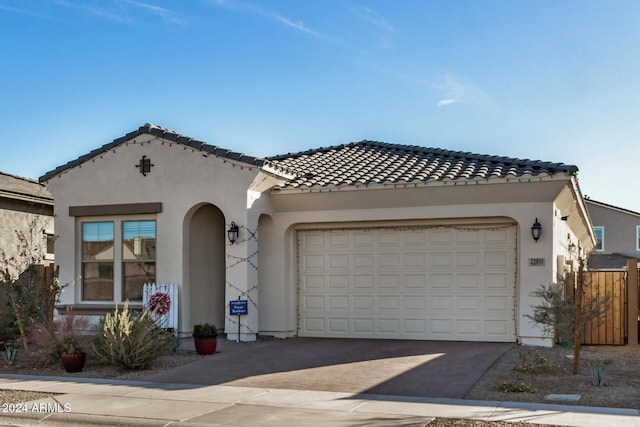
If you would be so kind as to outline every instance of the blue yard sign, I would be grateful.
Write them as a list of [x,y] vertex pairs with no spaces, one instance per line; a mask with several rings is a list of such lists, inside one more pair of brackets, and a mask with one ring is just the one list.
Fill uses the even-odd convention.
[[248,300],[233,300],[228,303],[230,304],[229,305],[230,315],[247,315],[248,313]]

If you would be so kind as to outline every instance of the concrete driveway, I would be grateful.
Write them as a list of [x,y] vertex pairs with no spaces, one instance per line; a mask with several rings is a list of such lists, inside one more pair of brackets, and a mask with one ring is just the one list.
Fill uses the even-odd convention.
[[[489,367],[505,352],[515,344],[503,343],[331,339],[294,338],[285,340],[263,339],[253,343],[238,343],[219,338],[218,352],[193,363],[145,377],[145,381],[153,382],[308,390],[424,397],[462,398]],[[187,340],[182,348],[193,348],[193,344]]]

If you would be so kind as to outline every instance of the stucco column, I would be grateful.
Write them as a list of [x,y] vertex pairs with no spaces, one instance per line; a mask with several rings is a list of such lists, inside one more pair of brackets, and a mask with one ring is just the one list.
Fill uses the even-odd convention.
[[[239,228],[238,239],[233,243],[226,243],[226,300],[225,331],[229,340],[237,341],[239,336],[239,341],[255,341],[258,333],[258,257],[257,224],[237,224]],[[231,309],[240,311],[245,303],[248,314],[233,315]],[[236,305],[236,301],[241,302]]]

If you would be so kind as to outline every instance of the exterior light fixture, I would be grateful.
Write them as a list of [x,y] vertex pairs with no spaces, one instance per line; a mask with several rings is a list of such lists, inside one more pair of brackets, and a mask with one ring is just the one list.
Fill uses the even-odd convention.
[[238,225],[235,224],[235,222],[231,222],[229,229],[227,231],[228,240],[229,240],[232,245],[237,239],[239,234],[239,229]]
[[541,234],[541,230],[542,228],[540,223],[539,223],[537,217],[535,221],[535,222],[531,228],[531,231],[533,239],[537,242],[539,239]]

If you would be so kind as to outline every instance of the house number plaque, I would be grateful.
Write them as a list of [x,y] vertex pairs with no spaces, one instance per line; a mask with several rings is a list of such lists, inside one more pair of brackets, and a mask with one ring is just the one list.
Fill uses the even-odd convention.
[[545,258],[529,258],[529,266],[544,266],[545,264]]

